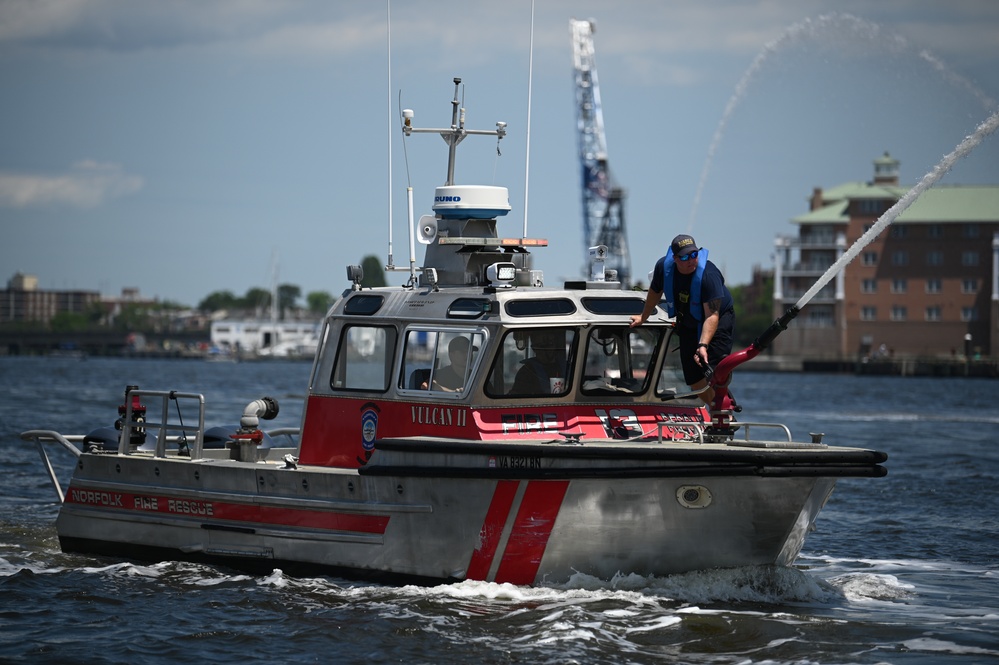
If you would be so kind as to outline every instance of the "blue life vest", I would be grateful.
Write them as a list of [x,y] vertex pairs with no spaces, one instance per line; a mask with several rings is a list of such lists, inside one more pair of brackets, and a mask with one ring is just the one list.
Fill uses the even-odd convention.
[[[698,249],[697,268],[691,279],[689,312],[698,323],[698,331],[703,323],[704,315],[701,293],[701,285],[708,258],[708,249]],[[675,266],[673,259],[672,247],[667,252],[664,262],[663,293],[666,303],[668,316],[675,318],[676,314],[674,301],[673,278]]]

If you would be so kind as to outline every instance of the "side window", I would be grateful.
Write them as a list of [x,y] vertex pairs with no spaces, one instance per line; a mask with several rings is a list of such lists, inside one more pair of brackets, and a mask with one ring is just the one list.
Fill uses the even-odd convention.
[[491,396],[535,397],[545,395],[565,395],[571,390],[577,332],[573,328],[559,327],[511,331],[506,334],[487,381],[486,392]]
[[473,372],[485,340],[484,332],[471,330],[451,331],[410,330],[407,334],[399,388],[403,390],[421,390],[445,393],[462,393],[472,385]]
[[331,380],[331,387],[336,390],[347,390],[383,392],[388,389],[393,366],[396,335],[395,328],[366,325],[352,325],[343,329]]
[[592,329],[587,338],[582,393],[589,394],[638,393],[646,391],[651,376],[650,370],[655,364],[656,354],[664,329],[652,327],[631,328],[602,326]]
[[679,346],[679,337],[675,330],[670,332],[666,345],[666,353],[658,379],[656,387],[656,394],[665,397],[671,395],[680,395],[688,393],[689,389],[685,382],[681,365]]

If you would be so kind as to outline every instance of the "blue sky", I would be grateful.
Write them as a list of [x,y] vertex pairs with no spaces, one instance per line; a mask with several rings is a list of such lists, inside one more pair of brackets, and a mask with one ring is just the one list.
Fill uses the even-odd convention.
[[[98,290],[109,295],[137,286],[143,295],[194,305],[211,291],[270,287],[276,264],[279,282],[338,293],[347,286],[344,266],[370,254],[387,257],[389,124],[391,119],[395,263],[407,264],[405,164],[397,123],[398,100],[416,112],[416,126],[447,126],[454,76],[463,78],[468,127],[490,129],[501,119],[509,128],[497,159],[494,140],[472,137],[459,147],[458,182],[509,186],[513,211],[501,224],[502,235],[519,236],[523,228],[531,1],[411,0],[391,3],[391,83],[389,87],[385,2],[297,0],[0,0],[0,280],[19,272],[37,275],[41,288]],[[625,0],[621,3],[538,1],[535,10],[527,233],[552,243],[534,254],[550,285],[578,274],[583,262],[582,218],[569,19],[596,18],[596,54],[610,164],[615,180],[628,191],[625,211],[634,275],[644,277],[674,234],[690,230],[733,284],[748,282],[754,265],[771,267],[774,235],[795,232],[788,220],[806,211],[811,188],[871,179],[873,160],[887,150],[901,161],[902,183],[914,184],[994,110],[999,94],[999,4],[990,0],[758,0]],[[406,141],[417,216],[429,212],[434,189],[446,177],[444,143],[421,134]],[[941,184],[999,184],[999,137],[992,136],[946,176]],[[388,282],[404,283],[405,273],[394,273]]]

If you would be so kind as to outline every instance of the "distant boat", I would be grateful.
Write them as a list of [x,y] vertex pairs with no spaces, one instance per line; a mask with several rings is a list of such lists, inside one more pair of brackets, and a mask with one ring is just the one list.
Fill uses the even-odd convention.
[[212,348],[218,349],[220,354],[243,360],[259,358],[311,358],[315,355],[318,344],[318,333],[322,323],[311,321],[280,321],[253,319],[249,320],[230,320],[215,321],[211,325],[210,336]]

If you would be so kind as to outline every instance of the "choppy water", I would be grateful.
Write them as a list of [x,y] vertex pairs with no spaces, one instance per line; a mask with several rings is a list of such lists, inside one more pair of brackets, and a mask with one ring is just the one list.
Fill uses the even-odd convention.
[[[277,571],[260,578],[221,568],[173,562],[142,564],[60,553],[54,529],[54,495],[33,445],[19,441],[19,431],[41,427],[79,434],[113,421],[126,384],[206,393],[209,425],[235,423],[247,402],[267,394],[278,398],[283,409],[274,426],[298,426],[309,368],[307,363],[215,364],[193,362],[0,358],[0,448],[4,459],[0,504],[0,662],[127,663],[219,662],[590,663],[999,663],[999,383],[985,379],[934,379],[737,373],[733,385],[748,420],[786,422],[800,440],[810,431],[825,431],[828,442],[879,448],[890,453],[888,478],[841,480],[793,569],[754,568],[654,578],[628,577],[602,581],[579,576],[561,587],[531,588],[472,582],[425,588],[360,584],[332,577],[294,578]],[[67,479],[72,460],[56,454],[57,471]]]

